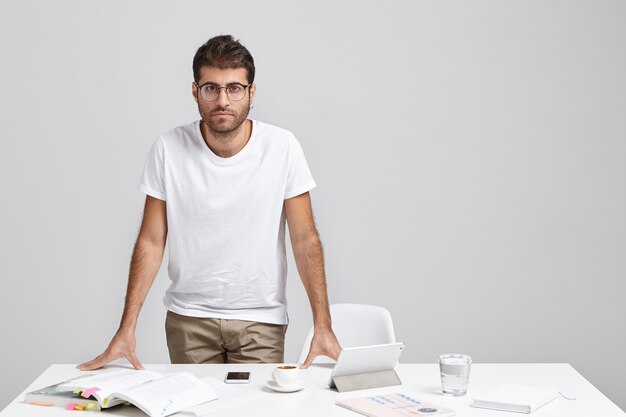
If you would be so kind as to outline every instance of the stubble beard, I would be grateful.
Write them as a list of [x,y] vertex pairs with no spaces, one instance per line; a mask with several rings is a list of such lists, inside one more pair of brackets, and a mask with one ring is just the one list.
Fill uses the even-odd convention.
[[[223,108],[217,107],[212,109],[204,108],[198,102],[198,108],[203,122],[213,136],[222,143],[226,144],[232,141],[235,137],[241,126],[246,120],[250,110],[249,105],[245,105],[238,111],[232,108]],[[221,111],[228,112],[233,115],[232,120],[219,122],[215,117],[212,117],[212,114]]]

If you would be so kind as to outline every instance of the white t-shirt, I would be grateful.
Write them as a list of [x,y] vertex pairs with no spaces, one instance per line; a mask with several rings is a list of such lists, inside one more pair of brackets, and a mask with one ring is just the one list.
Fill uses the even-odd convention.
[[281,324],[287,324],[288,320],[285,290],[287,270],[285,242],[285,215],[283,209],[284,200],[305,193],[316,186],[299,143],[291,132],[253,119],[252,135],[244,148],[232,157],[222,158],[212,152],[201,135],[199,121],[178,127],[156,139],[148,155],[139,188],[148,195],[167,202],[169,253],[168,271],[171,283],[164,298],[164,304],[169,311],[188,316],[236,319]]

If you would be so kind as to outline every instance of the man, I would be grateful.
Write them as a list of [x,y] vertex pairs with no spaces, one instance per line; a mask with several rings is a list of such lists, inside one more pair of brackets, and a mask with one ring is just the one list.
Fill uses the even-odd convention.
[[315,333],[303,367],[308,367],[316,356],[323,355],[336,359],[341,349],[332,330],[327,298],[321,243],[314,224],[309,193],[315,185],[299,143],[289,131],[247,118],[255,96],[253,58],[245,47],[230,36],[216,36],[199,48],[193,60],[194,80],[191,91],[198,105],[201,120],[178,127],[158,138],[148,156],[139,188],[147,194],[142,224],[133,253],[123,316],[118,330],[105,351],[95,359],[77,366],[83,370],[96,369],[118,358],[126,358],[137,369],[143,368],[135,353],[135,330],[139,312],[161,264],[166,241],[169,236],[169,276],[172,282],[163,300],[167,309],[166,329],[168,349],[172,363],[284,362],[284,338],[288,320],[285,293],[286,272],[285,225],[287,221],[297,267],[311,304]]

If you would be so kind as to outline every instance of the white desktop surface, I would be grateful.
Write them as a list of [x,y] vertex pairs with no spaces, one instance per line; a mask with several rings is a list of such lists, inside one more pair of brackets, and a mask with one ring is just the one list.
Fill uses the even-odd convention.
[[[207,416],[247,417],[251,416],[294,417],[327,417],[334,416],[357,417],[361,415],[334,405],[336,400],[385,393],[402,392],[413,394],[415,398],[455,410],[458,416],[515,417],[523,414],[481,409],[470,407],[474,396],[503,383],[537,386],[557,389],[569,396],[575,396],[577,400],[571,401],[559,398],[531,414],[536,417],[549,416],[585,417],[594,416],[625,416],[624,412],[607,398],[568,364],[472,364],[468,394],[463,397],[443,397],[440,392],[440,376],[437,364],[414,364],[402,363],[395,368],[403,384],[399,386],[341,393],[329,389],[326,384],[331,373],[332,365],[313,365],[302,373],[307,384],[304,390],[294,393],[276,393],[265,386],[266,381],[270,379],[273,365],[160,365],[144,365],[146,369],[162,372],[188,371],[201,378],[209,375],[222,381],[229,370],[251,370],[251,381],[246,389],[262,391],[262,397],[226,410],[215,411]],[[0,417],[19,416],[69,416],[92,412],[67,411],[60,407],[44,407],[23,403],[24,393],[70,379],[85,373],[68,364],[56,364],[51,366],[0,413]],[[103,413],[118,416],[146,416],[134,407],[118,406],[107,410]],[[109,366],[100,372],[115,369],[120,366]]]

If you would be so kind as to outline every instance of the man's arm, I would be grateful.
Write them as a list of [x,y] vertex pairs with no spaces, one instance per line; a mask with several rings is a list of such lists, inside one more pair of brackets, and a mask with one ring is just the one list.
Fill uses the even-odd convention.
[[127,358],[135,369],[143,369],[135,353],[136,342],[135,337],[135,330],[139,313],[161,264],[167,237],[166,202],[147,195],[141,228],[133,251],[123,314],[119,328],[105,351],[100,355],[92,360],[77,366],[82,370],[91,370],[99,368],[112,361],[121,358]]
[[307,368],[317,356],[324,355],[336,360],[339,355],[341,348],[332,330],[327,294],[323,257],[322,245],[314,223],[309,192],[285,200],[285,209],[289,230],[291,242],[298,271],[308,296],[312,311],[314,324],[314,334],[308,355],[302,367]]

